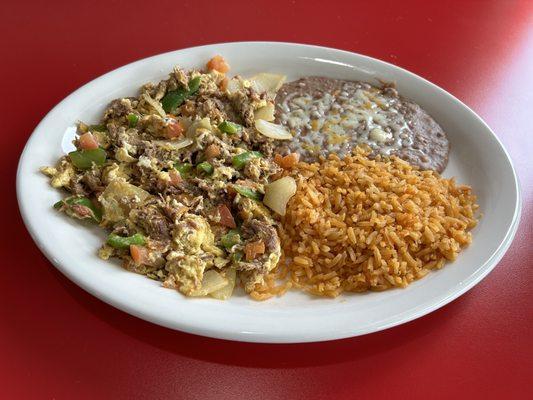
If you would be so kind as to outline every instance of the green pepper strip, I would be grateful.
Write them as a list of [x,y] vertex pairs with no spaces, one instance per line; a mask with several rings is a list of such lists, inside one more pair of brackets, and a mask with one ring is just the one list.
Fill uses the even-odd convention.
[[184,101],[188,95],[188,91],[184,88],[180,88],[173,91],[166,92],[168,93],[162,98],[161,102],[163,109],[167,112],[174,112]]
[[89,129],[90,131],[107,132],[107,127],[104,125],[97,124],[95,125],[89,125]]
[[195,94],[199,89],[201,82],[201,77],[199,76],[197,76],[191,80],[188,85],[189,90],[188,93],[189,96]]
[[202,162],[196,166],[197,171],[201,171],[208,175],[209,175],[213,174],[214,170],[214,167],[208,162]]
[[122,237],[118,235],[111,233],[108,237],[106,243],[110,246],[119,249],[124,249],[129,248],[130,245],[145,245],[146,241],[143,235],[137,233],[131,236],[127,237]]
[[129,127],[133,128],[136,127],[139,120],[139,116],[136,114],[131,113],[129,114],[128,114],[127,118],[129,126]]
[[251,151],[249,152],[244,152],[233,157],[232,160],[233,166],[238,169],[242,169],[249,161],[255,158],[261,158],[263,154],[257,151]]
[[161,99],[161,103],[163,108],[166,112],[174,112],[185,100],[187,98],[197,92],[201,83],[201,79],[199,75],[189,82],[188,88],[179,88],[175,90],[167,92],[165,96]]
[[231,259],[233,263],[237,263],[241,261],[243,256],[243,253],[241,251],[237,251],[231,255]]
[[263,196],[260,192],[254,190],[249,188],[237,185],[233,185],[233,187],[237,193],[238,193],[243,196],[254,200],[261,201]]
[[228,249],[241,242],[241,238],[238,230],[233,230],[233,229],[221,237],[221,244],[227,249]]
[[[87,217],[92,219],[96,222],[101,222],[102,217],[102,213],[100,209],[94,206],[90,199],[83,197],[69,197],[59,201],[55,203],[53,207],[58,210],[64,208],[68,215],[69,214],[73,213],[71,206],[75,205],[82,206],[87,208],[91,211],[92,215]],[[77,218],[80,216],[76,214]]]
[[176,170],[180,173],[181,178],[186,179],[190,177],[192,170],[193,166],[189,163],[175,163],[174,166]]
[[85,150],[79,150],[71,152],[68,154],[74,166],[80,169],[89,169],[92,167],[93,163],[99,166],[104,164],[106,160],[107,155],[105,150],[101,148],[95,148],[97,149]]
[[238,124],[228,121],[224,121],[218,125],[218,129],[223,132],[230,134],[235,134],[242,130],[242,126]]

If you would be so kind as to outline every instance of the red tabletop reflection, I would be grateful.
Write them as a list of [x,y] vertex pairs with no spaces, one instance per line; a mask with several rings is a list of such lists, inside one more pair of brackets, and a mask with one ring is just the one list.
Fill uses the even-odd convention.
[[[391,1],[327,2],[270,0],[238,3],[185,1],[143,2],[37,2],[11,1],[0,4],[3,30],[0,40],[3,55],[0,65],[2,83],[1,180],[3,189],[2,245],[4,256],[0,281],[0,398],[13,399],[31,398],[48,399],[148,399],[152,398],[227,399],[478,398],[526,398],[533,373],[533,295],[531,281],[533,262],[533,128],[533,1]],[[383,59],[410,70],[445,88],[479,113],[494,130],[509,151],[520,178],[524,203],[521,224],[512,247],[493,272],[471,291],[436,312],[402,326],[367,336],[323,343],[295,345],[267,345],[238,343],[204,338],[165,329],[130,316],[107,305],[81,290],[56,271],[33,243],[18,214],[15,193],[15,170],[21,150],[35,126],[57,102],[86,82],[110,70],[140,58],[168,51],[202,44],[241,40],[270,40],[309,43],[344,49]]]

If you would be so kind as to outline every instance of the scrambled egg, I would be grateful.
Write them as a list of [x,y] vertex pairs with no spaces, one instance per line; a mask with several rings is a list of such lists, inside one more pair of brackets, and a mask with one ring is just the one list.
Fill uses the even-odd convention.
[[186,214],[182,218],[175,226],[173,234],[173,246],[174,250],[167,257],[167,270],[169,274],[168,282],[179,283],[178,287],[181,292],[187,295],[200,288],[203,276],[205,270],[217,264],[218,268],[226,263],[222,257],[224,254],[222,250],[215,246],[214,237],[209,224],[203,217],[193,214]]
[[64,158],[59,164],[57,168],[49,167],[41,167],[41,172],[51,177],[51,186],[55,188],[68,187],[71,180],[76,174],[74,168],[71,163],[67,162]]

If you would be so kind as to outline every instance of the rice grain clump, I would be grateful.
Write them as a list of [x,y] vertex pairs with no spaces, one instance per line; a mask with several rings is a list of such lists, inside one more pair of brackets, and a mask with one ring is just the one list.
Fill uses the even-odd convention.
[[441,268],[447,260],[454,261],[459,252],[472,241],[470,230],[477,224],[476,213],[478,206],[469,186],[456,186],[454,179],[444,179],[434,171],[421,171],[396,157],[387,160],[378,158],[371,160],[363,149],[358,148],[354,154],[341,160],[335,154],[314,164],[300,163],[289,173],[298,181],[297,193],[289,202],[279,230],[285,259],[292,285],[317,295],[335,297],[344,291],[359,292],[407,286],[411,282],[424,276],[431,270]]

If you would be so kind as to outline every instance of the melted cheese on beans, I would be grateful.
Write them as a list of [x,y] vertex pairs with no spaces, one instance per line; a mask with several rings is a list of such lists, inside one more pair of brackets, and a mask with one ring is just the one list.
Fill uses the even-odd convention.
[[[320,155],[325,156],[332,152],[342,157],[350,153],[357,144],[365,144],[371,147],[376,154],[389,155],[400,148],[412,145],[412,134],[407,121],[399,109],[399,99],[392,95],[384,95],[382,91],[368,84],[357,82],[348,82],[343,85],[342,89],[333,94],[325,92],[318,97],[313,97],[309,94],[292,93],[286,97],[282,103],[278,105],[280,122],[289,128],[295,139],[288,144],[289,150],[298,152],[307,160],[313,159]],[[305,87],[305,82],[300,82],[301,87]]]

